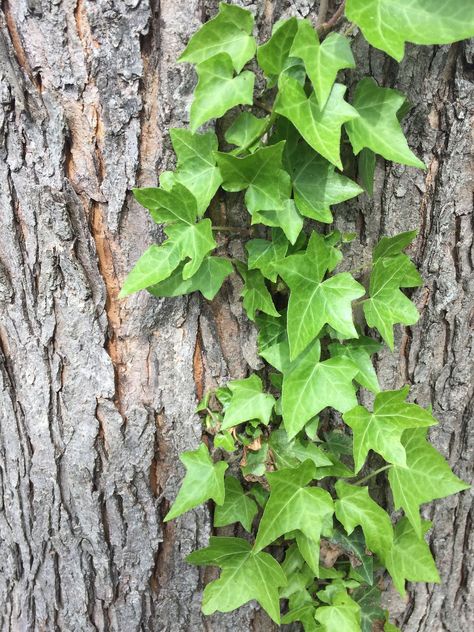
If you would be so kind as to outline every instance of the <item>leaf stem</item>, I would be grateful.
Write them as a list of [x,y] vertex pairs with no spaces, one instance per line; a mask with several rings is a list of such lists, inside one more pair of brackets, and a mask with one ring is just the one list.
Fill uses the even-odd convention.
[[344,16],[345,4],[345,0],[343,1],[337,10],[330,19],[323,24],[318,26],[317,30],[320,37],[327,35],[329,32],[335,28],[340,20]]
[[380,468],[379,468],[368,475],[359,480],[354,483],[354,485],[361,485],[377,475],[382,472],[392,467],[391,463],[386,465],[382,467]]
[[256,106],[270,114],[272,114],[272,107],[263,102],[258,100],[254,100],[254,105],[256,105]]
[[233,226],[213,225],[211,230],[218,232],[230,232],[246,234],[250,234],[250,228],[241,227]]

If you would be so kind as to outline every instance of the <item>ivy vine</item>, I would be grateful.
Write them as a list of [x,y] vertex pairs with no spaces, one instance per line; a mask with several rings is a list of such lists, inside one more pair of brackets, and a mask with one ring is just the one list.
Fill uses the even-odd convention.
[[[421,169],[425,164],[410,150],[399,122],[410,107],[400,91],[379,86],[371,76],[356,85],[351,104],[345,99],[346,87],[336,81],[339,71],[356,67],[348,35],[358,27],[369,43],[401,61],[406,41],[421,44],[445,44],[474,35],[474,12],[466,11],[466,0],[347,0],[328,21],[315,29],[310,21],[293,17],[276,23],[269,41],[258,46],[253,36],[254,16],[236,5],[221,4],[218,14],[193,35],[179,60],[195,64],[198,78],[190,113],[190,129],[172,129],[170,135],[177,158],[176,171],[161,173],[159,187],[134,189],[135,197],[165,229],[165,242],[150,246],[127,277],[120,296],[143,289],[160,298],[199,292],[212,301],[227,276],[236,271],[243,280],[243,306],[258,328],[258,352],[268,365],[260,374],[229,382],[203,398],[197,409],[203,416],[205,437],[198,449],[180,455],[187,472],[166,521],[210,500],[215,502],[214,528],[240,523],[243,537],[212,537],[208,546],[187,556],[190,564],[220,566],[220,577],[206,586],[203,597],[203,613],[228,612],[255,598],[276,623],[302,622],[305,631],[344,632],[396,631],[380,604],[379,577],[387,570],[397,590],[404,596],[406,581],[439,582],[438,572],[424,536],[431,524],[420,518],[419,505],[467,489],[426,437],[428,428],[437,423],[430,411],[407,401],[410,387],[382,392],[371,358],[384,343],[394,349],[394,324],[414,325],[420,314],[403,289],[421,286],[422,279],[405,251],[416,236],[416,230],[382,238],[375,247],[367,287],[350,272],[340,270],[343,244],[356,236],[323,229],[332,222],[332,206],[372,190],[376,156]],[[226,192],[243,192],[250,225],[244,227],[213,226],[206,214],[220,186]],[[255,235],[245,243],[246,259],[231,259],[221,254],[214,234],[229,230],[248,235]],[[397,522],[374,500],[371,484],[382,471],[387,476],[395,510],[404,510]],[[201,126],[233,109],[237,113],[225,132],[223,150],[214,131],[197,132]],[[357,403],[360,388],[373,395],[371,410]],[[332,409],[337,423],[331,428],[318,417]],[[255,72],[265,75],[265,87],[255,96]],[[344,15],[352,23],[343,34],[333,31]],[[367,473],[367,456],[375,452],[377,468]],[[353,316],[354,304],[361,306],[357,325]],[[357,170],[360,185],[345,174]]]

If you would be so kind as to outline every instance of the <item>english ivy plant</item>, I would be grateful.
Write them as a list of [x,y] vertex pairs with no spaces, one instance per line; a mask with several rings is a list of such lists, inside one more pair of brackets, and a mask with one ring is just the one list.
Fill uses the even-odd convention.
[[[256,46],[253,14],[235,5],[221,4],[218,14],[192,37],[179,60],[195,64],[198,80],[190,115],[190,130],[176,128],[169,133],[178,160],[175,171],[161,174],[159,187],[133,190],[136,198],[163,228],[167,239],[143,253],[123,285],[122,296],[144,289],[161,298],[198,292],[211,301],[230,274],[241,276],[243,307],[258,329],[258,351],[267,366],[260,374],[229,382],[208,395],[197,405],[204,422],[203,443],[180,457],[187,471],[180,490],[165,520],[171,520],[208,500],[214,501],[214,528],[230,526],[241,537],[213,536],[208,546],[187,556],[191,564],[220,567],[220,577],[205,586],[202,612],[229,611],[255,599],[276,623],[300,622],[307,632],[361,632],[397,630],[380,605],[380,577],[386,570],[403,596],[406,581],[439,582],[439,577],[425,535],[431,524],[420,518],[420,505],[467,488],[425,437],[429,427],[437,423],[431,412],[409,401],[409,388],[381,390],[372,359],[384,342],[393,350],[395,324],[412,325],[419,319],[418,309],[403,290],[420,286],[423,282],[405,250],[416,237],[416,230],[382,238],[374,249],[368,274],[341,269],[344,243],[356,237],[328,229],[335,205],[372,189],[376,155],[415,168],[425,167],[406,141],[399,119],[407,110],[405,96],[366,77],[359,81],[350,101],[337,73],[356,67],[349,38],[331,31],[337,24],[336,16],[317,30],[310,21],[293,17],[277,23],[268,42]],[[401,61],[405,43],[445,44],[474,35],[474,11],[468,11],[464,0],[346,0],[345,14],[371,44]],[[213,226],[212,200],[220,187],[222,192],[241,192],[249,217],[247,227]],[[237,235],[250,234],[240,259],[228,258],[215,233],[234,230]],[[373,482],[385,470],[393,508],[405,514],[395,519],[376,500]],[[209,129],[209,122],[224,115],[221,138]],[[373,394],[370,408],[359,404],[361,389]],[[351,177],[358,170],[360,185]]]

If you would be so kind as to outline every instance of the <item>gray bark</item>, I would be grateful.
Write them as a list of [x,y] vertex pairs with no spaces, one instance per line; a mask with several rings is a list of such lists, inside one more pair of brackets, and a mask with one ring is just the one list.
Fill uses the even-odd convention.
[[[212,305],[196,297],[157,301],[143,292],[124,301],[116,300],[122,280],[141,252],[160,236],[147,215],[130,197],[130,187],[156,184],[157,174],[172,163],[168,128],[185,124],[195,78],[192,69],[174,62],[192,32],[217,9],[217,2],[199,0],[1,0],[0,5],[0,617],[1,630],[122,631],[271,631],[275,626],[251,603],[236,613],[202,618],[199,595],[206,577],[183,561],[188,552],[206,544],[210,531],[209,511],[202,507],[165,526],[161,522],[184,474],[176,455],[197,445],[202,431],[193,407],[203,390],[256,368],[255,333],[243,317],[235,281],[230,281]],[[402,88],[416,106],[406,121],[410,143],[428,163],[426,174],[398,166],[378,165],[376,195],[339,209],[338,224],[362,231],[362,245],[352,253],[358,259],[366,257],[379,235],[421,226],[414,253],[426,283],[414,296],[423,314],[418,326],[397,331],[399,354],[383,353],[378,363],[385,388],[411,383],[418,403],[432,405],[440,423],[431,436],[459,475],[470,481],[473,454],[472,407],[472,240],[470,139],[473,51],[466,44],[440,48],[410,48],[401,67],[359,42],[357,48],[363,72],[372,72],[383,84]],[[386,591],[404,632],[468,630],[473,621],[469,492],[426,508],[435,525],[430,538],[444,584],[413,587],[407,604]],[[256,13],[261,35],[267,36],[275,20],[290,13],[317,18],[317,10],[309,0],[241,2]]]

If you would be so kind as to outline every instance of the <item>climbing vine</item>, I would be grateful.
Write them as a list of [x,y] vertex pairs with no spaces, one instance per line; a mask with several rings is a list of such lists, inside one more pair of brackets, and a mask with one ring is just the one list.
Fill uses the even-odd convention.
[[[347,0],[327,22],[315,29],[310,21],[293,17],[276,23],[269,41],[257,47],[252,13],[237,6],[221,3],[219,13],[192,37],[179,60],[195,64],[198,80],[190,112],[190,129],[173,129],[169,134],[178,160],[175,171],[161,173],[159,188],[134,189],[135,197],[164,229],[164,243],[150,246],[127,277],[121,296],[143,289],[160,298],[199,292],[212,301],[228,275],[236,272],[242,279],[243,308],[258,328],[258,350],[266,369],[245,379],[231,381],[205,396],[196,409],[203,416],[204,434],[200,447],[181,456],[187,475],[165,520],[169,521],[211,499],[214,503],[214,528],[233,524],[242,537],[212,536],[208,546],[187,556],[190,564],[220,566],[221,576],[206,586],[203,597],[203,613],[228,612],[255,598],[276,623],[301,622],[306,631],[342,632],[396,631],[380,604],[379,578],[386,570],[403,596],[406,581],[439,582],[436,566],[424,537],[431,524],[420,518],[419,505],[467,488],[426,438],[428,428],[437,423],[430,411],[408,401],[409,386],[393,391],[381,391],[372,359],[384,343],[394,350],[393,326],[416,324],[419,311],[402,289],[421,286],[421,277],[405,250],[416,237],[416,230],[382,238],[373,250],[370,271],[342,269],[344,244],[357,236],[326,228],[332,221],[332,206],[372,190],[376,156],[423,170],[425,164],[410,150],[399,122],[410,108],[400,91],[379,86],[371,76],[358,82],[349,104],[344,85],[335,81],[340,70],[355,68],[349,36],[358,27],[369,43],[401,61],[406,41],[421,44],[444,44],[474,35],[474,12],[466,11],[466,0]],[[249,220],[246,226],[213,226],[208,214],[219,187],[226,192],[243,192]],[[227,258],[215,236],[231,230],[246,240],[244,257]],[[397,517],[395,522],[374,498],[373,482],[386,475]],[[202,125],[224,116],[221,144],[213,131],[197,132]],[[351,23],[342,34],[334,31],[344,16]],[[373,404],[368,408],[358,403],[362,390]],[[359,183],[347,176],[357,172]]]

